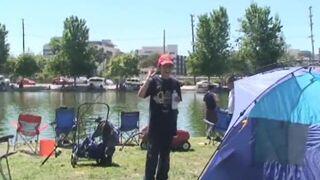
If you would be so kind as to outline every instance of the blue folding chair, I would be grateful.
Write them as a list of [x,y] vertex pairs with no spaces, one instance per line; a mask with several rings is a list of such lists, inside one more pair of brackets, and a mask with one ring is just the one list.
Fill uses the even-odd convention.
[[139,145],[139,127],[140,113],[138,112],[121,112],[121,115],[119,128],[120,144],[124,145],[133,144]]
[[215,141],[222,141],[222,139],[230,123],[230,117],[227,111],[223,109],[219,108],[217,108],[215,109],[217,116],[217,122],[215,123],[213,123],[205,119],[204,120],[205,124],[208,126],[207,133],[207,137],[209,140],[209,145],[212,140],[212,144]]
[[[56,141],[59,147],[60,146],[64,146],[71,145],[72,139],[74,139],[74,137],[76,129],[76,117],[74,108],[60,107],[56,109],[55,117],[55,121],[54,123],[55,125]],[[73,135],[72,136],[72,137],[69,136]]]

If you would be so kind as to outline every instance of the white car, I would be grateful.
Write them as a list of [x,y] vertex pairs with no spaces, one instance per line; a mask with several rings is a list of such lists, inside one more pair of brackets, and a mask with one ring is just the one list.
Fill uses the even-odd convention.
[[114,82],[110,79],[106,79],[105,82],[106,85],[114,85]]
[[104,78],[100,77],[92,77],[88,79],[88,85],[91,87],[99,88],[103,88],[104,86]]
[[142,82],[137,78],[129,78],[125,80],[124,85],[125,89],[128,90],[138,90],[142,84]]
[[213,86],[217,87],[220,85],[216,83],[211,83],[210,81],[210,84],[207,80],[203,80],[201,81],[200,81],[196,83],[196,91],[199,93],[204,93],[208,91],[208,87],[209,85],[213,85]]
[[0,86],[9,86],[10,84],[10,80],[8,78],[4,78],[4,76],[2,75],[0,75]]
[[77,78],[76,79],[76,83],[79,84],[87,84],[88,80],[86,77],[82,76]]
[[196,83],[196,91],[199,93],[203,93],[208,91],[208,87],[209,83],[207,80],[203,80]]

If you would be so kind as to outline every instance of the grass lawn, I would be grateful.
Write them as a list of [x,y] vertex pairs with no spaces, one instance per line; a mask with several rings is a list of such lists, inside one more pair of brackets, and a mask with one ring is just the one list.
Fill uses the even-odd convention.
[[[125,147],[121,152],[117,146],[113,161],[120,165],[117,167],[97,167],[95,161],[86,159],[78,162],[79,165],[73,169],[70,163],[71,151],[70,149],[62,149],[62,154],[56,158],[50,158],[41,168],[40,165],[44,158],[44,157],[30,155],[20,152],[10,157],[9,161],[11,169],[12,178],[19,180],[62,180],[66,179],[73,180],[103,179],[126,180],[143,180],[146,151],[142,150],[137,146],[132,147]],[[196,137],[190,139],[191,146],[191,150],[187,152],[171,152],[171,164],[169,178],[173,180],[184,179],[182,180],[196,179],[215,150],[216,146],[203,144],[208,141],[203,137]],[[5,165],[3,161],[1,165]],[[1,148],[5,148],[2,145]]]

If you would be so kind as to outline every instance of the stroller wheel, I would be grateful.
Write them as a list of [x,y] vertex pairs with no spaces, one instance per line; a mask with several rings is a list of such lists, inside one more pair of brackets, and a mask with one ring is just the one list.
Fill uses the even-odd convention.
[[187,151],[191,148],[191,144],[187,141],[188,142],[184,142],[181,147],[182,147],[182,150]]
[[77,164],[78,158],[78,156],[74,153],[72,153],[71,158],[71,164],[73,168],[75,168]]
[[140,144],[140,148],[143,150],[146,150],[147,148],[147,143],[142,141]]

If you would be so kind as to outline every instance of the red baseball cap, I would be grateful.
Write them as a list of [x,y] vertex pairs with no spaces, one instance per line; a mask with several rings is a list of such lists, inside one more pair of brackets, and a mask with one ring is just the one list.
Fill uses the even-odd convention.
[[158,62],[158,66],[162,65],[160,66],[162,66],[166,64],[174,65],[173,60],[174,60],[172,56],[169,54],[163,54],[159,57]]

